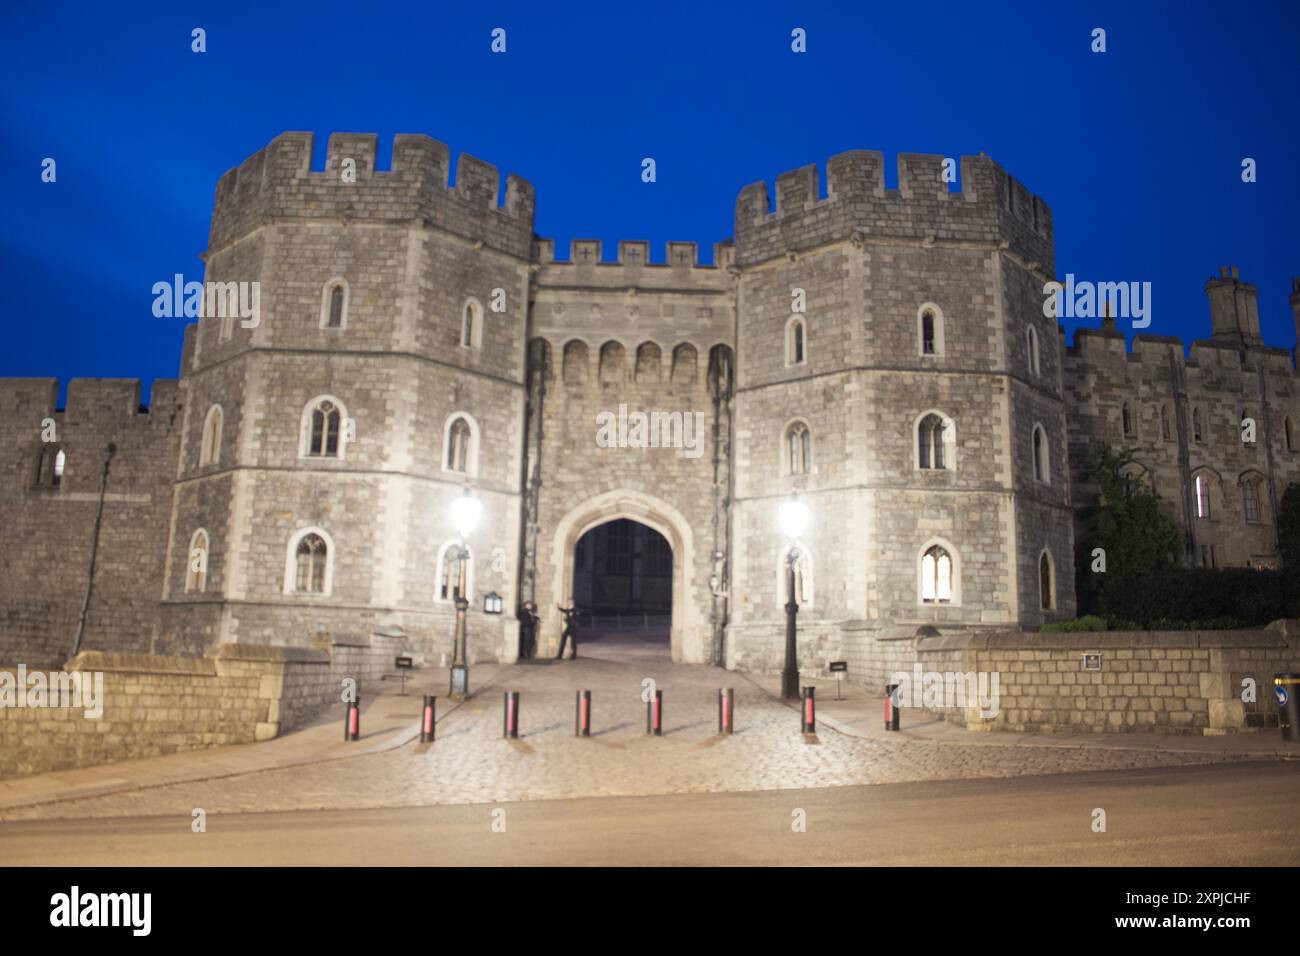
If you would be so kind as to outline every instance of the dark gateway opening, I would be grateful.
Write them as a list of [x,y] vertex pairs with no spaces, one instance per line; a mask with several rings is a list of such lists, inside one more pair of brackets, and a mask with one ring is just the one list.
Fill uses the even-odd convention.
[[580,610],[579,625],[583,645],[592,649],[637,646],[669,653],[672,597],[672,551],[669,542],[653,529],[629,519],[618,519],[593,528],[580,538],[575,547],[573,600]]

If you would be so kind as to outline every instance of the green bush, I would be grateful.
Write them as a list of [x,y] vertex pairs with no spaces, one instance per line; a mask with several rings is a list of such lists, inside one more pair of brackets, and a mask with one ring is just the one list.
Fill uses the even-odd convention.
[[1104,631],[1108,629],[1108,624],[1105,618],[1095,615],[1085,615],[1080,617],[1047,623],[1040,627],[1040,633]]
[[[1104,443],[1093,443],[1083,482],[1078,483],[1080,529],[1076,543],[1076,591],[1078,612],[1087,615],[1103,611],[1102,591],[1117,577],[1148,573],[1177,565],[1185,550],[1183,535],[1177,525],[1162,509],[1159,492],[1149,482],[1130,473],[1133,457],[1132,449],[1114,450]],[[1093,549],[1101,549],[1105,555],[1105,573],[1094,571]]]
[[1300,616],[1300,592],[1292,576],[1279,572],[1241,568],[1215,569],[1173,567],[1136,575],[1117,576],[1108,580],[1101,594],[1101,610],[1112,629],[1168,630],[1245,628],[1262,626],[1276,619]]

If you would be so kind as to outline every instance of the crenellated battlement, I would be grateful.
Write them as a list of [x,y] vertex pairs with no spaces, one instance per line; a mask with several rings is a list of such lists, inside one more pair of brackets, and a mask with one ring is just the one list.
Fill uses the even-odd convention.
[[1103,365],[1112,362],[1125,362],[1145,365],[1161,369],[1167,366],[1171,353],[1178,366],[1187,369],[1221,369],[1234,375],[1260,367],[1270,376],[1292,377],[1296,375],[1290,351],[1284,348],[1255,345],[1248,349],[1249,361],[1243,366],[1242,351],[1239,346],[1212,339],[1195,339],[1187,347],[1181,337],[1138,333],[1130,341],[1127,335],[1112,324],[1101,327],[1080,327],[1075,330],[1073,345],[1065,347],[1066,363],[1078,366]]
[[809,164],[776,177],[774,209],[766,181],[754,183],[741,189],[735,208],[737,263],[743,266],[850,237],[868,241],[874,238],[911,240],[1004,242],[1029,262],[1037,262],[1048,271],[1054,270],[1052,219],[1049,207],[986,156],[960,158],[960,191],[951,191],[943,178],[945,156],[907,153],[898,154],[898,188],[885,188],[883,152],[860,150],[835,154],[826,164],[827,196],[821,199],[818,166]]
[[712,264],[699,263],[698,246],[695,242],[666,242],[663,260],[657,261],[652,260],[650,243],[643,240],[620,240],[617,244],[617,258],[612,261],[602,260],[602,241],[592,239],[577,239],[570,241],[568,259],[556,259],[556,243],[554,239],[537,237],[533,241],[532,261],[537,265],[588,267],[623,267],[661,269],[694,269],[715,270],[724,269],[734,264],[734,246],[731,242],[714,243]]
[[149,409],[141,411],[142,382],[138,379],[81,378],[69,380],[66,405],[62,408],[57,405],[60,383],[57,378],[0,378],[0,417],[7,419],[30,419],[36,422],[43,418],[57,416],[60,421],[108,426],[146,420],[155,409],[176,407],[179,400],[179,383],[172,379],[155,379]]
[[391,168],[387,173],[376,169],[378,139],[375,134],[335,133],[329,137],[325,167],[322,172],[311,171],[314,137],[311,132],[286,132],[219,179],[208,248],[216,249],[264,222],[294,218],[332,217],[394,223],[424,222],[520,258],[530,256],[535,197],[532,184],[513,174],[507,176],[504,206],[499,204],[500,174],[495,166],[463,152],[457,159],[455,187],[450,186],[450,147],[425,135],[395,135]]

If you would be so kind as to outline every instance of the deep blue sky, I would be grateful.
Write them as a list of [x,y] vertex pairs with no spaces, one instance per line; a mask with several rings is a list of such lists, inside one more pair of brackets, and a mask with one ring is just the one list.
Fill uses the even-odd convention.
[[[1300,275],[1300,89],[1294,52],[1300,44],[1300,2],[1059,3],[620,3],[185,3],[75,5],[8,1],[0,19],[0,104],[0,285],[5,301],[0,375],[176,377],[183,320],[153,318],[151,285],[178,272],[199,280],[216,180],[283,130],[315,131],[318,170],[330,131],[377,132],[381,169],[387,168],[394,132],[423,132],[531,180],[538,190],[537,231],[565,250],[570,238],[602,238],[609,258],[618,239],[649,239],[657,261],[667,240],[697,241],[704,257],[732,231],[733,200],[743,185],[851,148],[883,149],[891,187],[896,152],[991,155],[1054,209],[1058,274],[1153,282],[1153,333],[1197,337],[1209,332],[1204,281],[1226,263],[1260,288],[1260,317],[1270,344],[1291,348],[1296,335],[1287,303],[1291,275]],[[1246,155],[1258,161],[1259,183],[1242,184],[1239,164]],[[190,29],[207,29],[208,53],[190,53]],[[507,29],[508,53],[489,52],[490,30]],[[639,181],[643,156],[657,159],[658,183]],[[808,30],[808,53],[790,52],[790,30]],[[1090,53],[1090,31],[1107,29],[1108,53]],[[40,162],[58,160],[57,184],[40,182]]]

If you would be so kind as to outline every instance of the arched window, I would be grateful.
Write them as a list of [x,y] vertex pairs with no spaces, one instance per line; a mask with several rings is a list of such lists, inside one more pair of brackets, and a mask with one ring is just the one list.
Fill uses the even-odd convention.
[[917,313],[917,334],[918,354],[922,356],[942,356],[945,351],[945,324],[942,310],[934,303],[926,302],[919,307]]
[[220,405],[213,405],[207,414],[204,426],[200,451],[200,466],[215,464],[219,462],[223,422],[223,415]]
[[1041,425],[1036,424],[1033,429],[1032,440],[1033,473],[1036,480],[1046,483],[1050,483],[1050,469],[1049,450],[1045,432]]
[[610,341],[603,344],[600,350],[599,361],[599,378],[602,383],[620,383],[624,381],[626,366],[626,349],[620,342]]
[[33,487],[40,488],[55,488],[61,484],[66,462],[66,456],[63,449],[56,444],[42,443],[36,459],[36,466]]
[[954,569],[952,556],[947,549],[940,545],[936,544],[923,551],[920,562],[920,601],[924,604],[943,604],[952,603],[954,592]]
[[464,305],[462,315],[461,345],[465,347],[480,348],[482,335],[482,307],[476,299],[470,299]]
[[323,329],[344,329],[347,325],[350,297],[350,290],[346,281],[339,276],[326,282],[323,291],[320,324]]
[[1040,556],[1039,565],[1040,606],[1041,610],[1051,610],[1055,608],[1054,578],[1052,562],[1049,552],[1044,550]]
[[[236,320],[240,318],[237,288],[231,283],[227,287],[236,292],[233,295],[227,292],[218,296],[218,301],[210,303],[214,309],[213,314],[218,316],[220,321],[218,336],[218,342],[226,342],[231,338]],[[208,299],[205,303],[205,308],[210,307]],[[210,291],[210,295],[217,294]]]
[[1211,506],[1210,483],[1204,474],[1195,476],[1194,484],[1197,518],[1202,519],[1208,519],[1212,518]]
[[951,419],[937,412],[931,412],[924,415],[919,421],[916,434],[917,454],[917,467],[924,470],[947,470],[955,467],[955,426]]
[[584,382],[587,377],[589,360],[587,344],[580,340],[572,340],[565,345],[563,352],[562,365],[563,380],[567,383],[574,384]]
[[300,540],[296,549],[296,567],[295,590],[299,592],[314,593],[324,593],[324,574],[327,558],[327,546],[320,536],[310,533]]
[[1192,415],[1193,433],[1193,437],[1196,442],[1201,442],[1203,438],[1201,415],[1199,408],[1193,408]]
[[656,383],[660,381],[661,371],[661,351],[658,345],[652,342],[646,342],[637,347],[635,366],[635,381],[640,382]]
[[343,429],[346,418],[345,410],[334,398],[326,396],[318,398],[308,405],[304,414],[302,443],[299,457],[344,458],[346,442],[343,435]]
[[[813,605],[813,568],[812,557],[807,548],[799,545],[795,565],[794,588],[795,601],[801,608]],[[779,605],[783,607],[789,600],[788,584],[790,547],[786,547],[779,553],[777,597]]]
[[203,592],[206,587],[206,577],[209,548],[209,540],[205,529],[198,529],[192,535],[187,556],[187,568],[185,588],[186,592]]
[[312,527],[301,529],[291,538],[287,549],[284,588],[286,594],[292,593],[330,595],[332,587],[333,542],[323,529]]
[[1171,425],[1169,415],[1168,406],[1162,404],[1160,408],[1161,428],[1163,440],[1168,441],[1172,439]]
[[787,428],[785,435],[785,453],[786,473],[792,475],[807,474],[811,472],[811,436],[808,427],[801,421],[792,422]]
[[1032,374],[1037,375],[1041,374],[1039,340],[1036,328],[1031,325],[1027,327],[1027,351],[1029,368]]
[[786,330],[786,354],[785,365],[790,366],[804,363],[806,357],[805,324],[802,318],[798,316],[793,316],[787,321]]
[[1241,482],[1243,501],[1243,509],[1245,521],[1249,523],[1260,523],[1260,510],[1259,479],[1252,475],[1246,475]]
[[459,472],[463,475],[478,475],[478,429],[476,421],[462,412],[448,418],[445,439],[446,454],[442,461],[442,470]]
[[[446,603],[454,601],[459,579],[459,570],[458,557],[461,545],[459,541],[453,540],[444,543],[440,549],[437,557],[436,580],[434,599],[436,603]],[[465,571],[465,595],[473,604],[472,597],[474,593],[474,565],[472,549],[466,546]]]
[[1131,436],[1134,434],[1133,429],[1133,423],[1131,409],[1128,402],[1124,402],[1121,409],[1122,423],[1122,428],[1124,436]]
[[696,378],[697,352],[694,346],[688,343],[682,343],[674,348],[672,361],[671,382],[693,383]]

